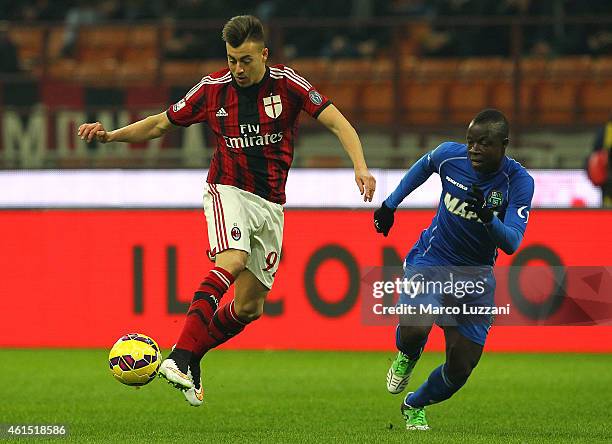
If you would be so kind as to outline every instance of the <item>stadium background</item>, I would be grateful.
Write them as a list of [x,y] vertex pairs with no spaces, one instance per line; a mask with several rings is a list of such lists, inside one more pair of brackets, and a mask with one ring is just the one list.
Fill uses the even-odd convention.
[[[393,326],[367,326],[361,321],[358,289],[360,269],[374,265],[396,265],[431,218],[438,194],[433,183],[400,213],[390,238],[377,237],[371,227],[371,213],[415,160],[443,140],[462,140],[469,119],[483,107],[498,107],[511,118],[512,133],[509,154],[524,164],[536,176],[536,195],[526,236],[519,252],[551,250],[565,266],[610,266],[612,209],[601,209],[601,192],[587,178],[583,167],[612,111],[612,6],[607,1],[318,1],[289,6],[289,2],[120,1],[38,1],[0,2],[0,67],[0,202],[2,322],[0,326],[0,346],[8,357],[13,349],[69,348],[106,349],[126,331],[139,330],[158,339],[162,347],[169,347],[179,331],[192,291],[208,268],[206,231],[199,200],[213,145],[203,125],[175,131],[159,142],[137,145],[84,143],[75,134],[79,123],[99,120],[112,129],[168,107],[204,75],[225,65],[219,31],[226,19],[238,13],[257,13],[266,23],[272,62],[287,62],[333,100],[359,131],[368,162],[380,184],[373,204],[363,207],[353,185],[348,161],[335,138],[304,115],[293,169],[289,177],[284,249],[281,268],[264,317],[224,349],[372,351],[393,351]],[[527,352],[612,352],[612,326],[493,327],[486,351]],[[442,335],[435,331],[427,351],[443,351]],[[501,254],[499,265],[511,265],[514,259]]]

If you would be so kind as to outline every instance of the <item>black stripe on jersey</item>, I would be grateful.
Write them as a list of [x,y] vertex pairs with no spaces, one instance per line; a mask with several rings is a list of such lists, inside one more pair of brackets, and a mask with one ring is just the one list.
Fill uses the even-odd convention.
[[[269,199],[271,192],[270,185],[268,181],[269,169],[268,161],[265,157],[263,150],[267,147],[251,147],[244,149],[246,155],[248,170],[253,174],[254,184],[254,188],[253,193],[265,199]],[[238,87],[238,120],[239,128],[243,125],[257,125],[261,129],[259,110],[259,89],[254,89],[242,90]],[[242,136],[252,136],[260,134],[239,134]]]
[[[224,146],[220,142],[215,154],[217,161],[218,168],[215,177],[213,178],[212,183],[220,183],[223,173],[223,161],[224,157],[220,151],[228,148]],[[220,100],[213,109],[218,109],[224,106],[228,101],[230,91],[229,88],[230,83],[225,83],[221,88],[217,96]],[[228,116],[222,117],[215,117],[219,120],[220,133],[226,135],[225,120]]]
[[194,103],[192,107],[192,114],[197,114],[205,107],[206,103],[206,95],[204,94],[200,94],[198,98]]
[[[304,101],[303,97],[301,96],[291,88],[287,86],[287,93],[290,98],[300,106],[296,106],[297,110],[301,109],[303,105]],[[299,112],[298,110],[298,115],[299,115],[300,110]]]

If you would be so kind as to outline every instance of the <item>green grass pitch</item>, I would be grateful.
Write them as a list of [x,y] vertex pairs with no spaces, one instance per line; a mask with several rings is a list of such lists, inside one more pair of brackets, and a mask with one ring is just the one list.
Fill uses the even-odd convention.
[[[205,405],[199,408],[189,407],[181,393],[159,379],[140,389],[123,386],[113,379],[107,367],[107,350],[0,350],[3,378],[1,386],[0,424],[65,423],[70,427],[70,436],[53,442],[225,442],[388,442],[469,443],[612,442],[612,354],[486,354],[465,387],[447,402],[427,408],[431,430],[424,432],[406,431],[398,410],[402,395],[389,395],[385,388],[385,376],[393,353],[319,352],[212,351],[204,362]],[[417,387],[444,357],[438,353],[426,353],[417,366],[409,390]]]

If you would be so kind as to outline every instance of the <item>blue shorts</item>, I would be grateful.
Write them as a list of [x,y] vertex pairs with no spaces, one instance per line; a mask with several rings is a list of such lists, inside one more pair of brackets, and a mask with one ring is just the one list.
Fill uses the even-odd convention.
[[421,255],[416,247],[408,255],[404,263],[404,291],[400,293],[398,305],[407,306],[402,310],[410,314],[400,317],[400,325],[430,325],[433,321],[441,327],[455,326],[461,335],[480,345],[484,346],[488,332],[494,320],[494,315],[486,313],[494,306],[495,279],[492,266],[457,266],[441,265],[439,261]]

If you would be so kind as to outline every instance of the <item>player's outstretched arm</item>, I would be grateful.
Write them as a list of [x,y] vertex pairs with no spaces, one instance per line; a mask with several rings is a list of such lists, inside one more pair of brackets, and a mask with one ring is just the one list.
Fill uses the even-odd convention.
[[160,137],[168,131],[173,126],[169,120],[165,112],[151,116],[121,128],[108,132],[100,122],[90,123],[86,123],[79,126],[78,133],[82,140],[89,142],[95,139],[102,143],[115,142],[139,143]]
[[330,105],[319,114],[318,120],[337,136],[352,162],[355,170],[355,180],[359,188],[360,192],[364,197],[364,201],[372,201],[376,186],[376,180],[370,173],[366,164],[361,143],[356,131],[348,121],[334,105]]
[[386,238],[394,222],[394,213],[399,204],[413,191],[425,182],[434,172],[433,164],[431,160],[432,153],[430,152],[417,161],[404,176],[394,191],[388,196],[379,209],[374,212],[374,226],[376,231],[383,234]]

